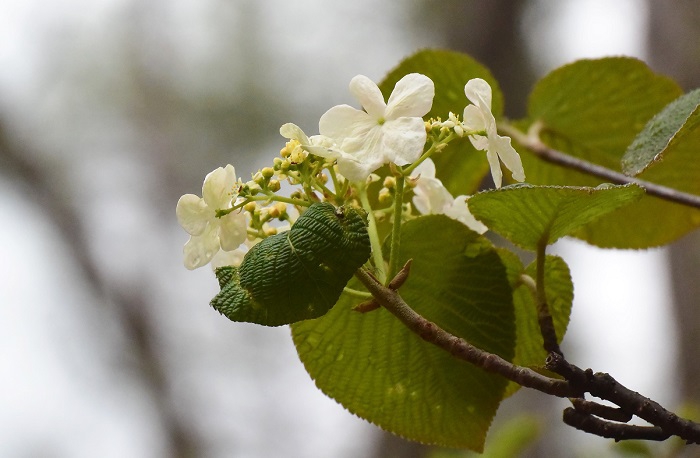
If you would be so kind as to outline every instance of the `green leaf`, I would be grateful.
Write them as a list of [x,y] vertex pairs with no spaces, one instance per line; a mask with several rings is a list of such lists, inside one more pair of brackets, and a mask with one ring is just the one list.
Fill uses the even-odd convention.
[[[545,372],[544,363],[547,353],[543,347],[543,340],[539,326],[536,305],[533,292],[518,279],[522,273],[536,279],[536,262],[531,263],[525,270],[516,255],[509,250],[499,250],[502,260],[508,271],[509,280],[514,288],[513,292],[517,335],[515,354],[513,363],[520,366],[529,367],[540,372]],[[545,292],[549,309],[553,319],[558,342],[562,342],[569,322],[573,300],[573,284],[568,266],[559,256],[547,255],[545,263]],[[514,382],[510,382],[506,391],[506,395],[511,395],[521,387]]]
[[677,84],[669,78],[655,74],[641,60],[625,57],[611,57],[592,60],[580,60],[555,70],[538,82],[530,95],[528,111],[530,120],[543,122],[545,130],[583,148],[589,153],[586,159],[619,170],[619,161],[626,148],[650,118],[681,93]]
[[[488,69],[466,54],[451,51],[427,49],[420,51],[404,60],[385,77],[380,86],[385,98],[389,96],[398,80],[407,74],[416,72],[426,75],[434,81],[436,93],[432,108],[427,117],[446,119],[450,111],[461,116],[468,103],[464,90],[465,85],[471,78],[482,78],[491,85],[493,92],[492,111],[497,118],[503,113],[503,97],[498,84]],[[477,190],[484,176],[488,173],[489,167],[483,152],[477,152],[466,137],[454,141],[441,153],[432,156],[437,168],[437,176],[453,195],[471,195]]]
[[521,247],[535,251],[539,243],[551,244],[560,238],[574,233],[603,215],[639,199],[645,192],[637,185],[616,186],[604,185],[595,188],[583,187],[513,185],[504,188],[482,192],[472,197],[468,203],[471,213],[495,232]]
[[[700,88],[683,96],[670,104],[660,113],[651,120],[632,144],[624,156],[622,164],[626,173],[634,174],[642,179],[667,186],[688,193],[700,195],[700,157],[697,152],[700,144]],[[700,211],[696,210],[683,209],[689,224],[700,227]],[[665,222],[662,227],[669,228],[669,223]]]
[[[653,164],[668,159],[673,154],[677,154],[674,150],[678,143],[683,141],[685,136],[695,134],[700,121],[700,88],[676,99],[662,111],[651,119],[627,150],[622,159],[622,167],[625,174],[632,175],[638,175]],[[695,166],[698,161],[685,157],[685,161],[678,163],[686,172],[687,166]],[[696,172],[692,177],[692,184],[696,184],[700,181]],[[694,150],[697,150],[697,139],[695,139]]]
[[[616,57],[592,60],[581,60],[555,70],[538,82],[530,96],[528,120],[520,125],[526,129],[533,123],[541,124],[541,139],[549,146],[573,156],[618,171],[624,151],[651,118],[682,93],[678,85],[669,78],[654,73],[643,62],[630,58]],[[638,205],[627,207],[601,218],[577,235],[590,243],[604,247],[631,248],[644,248],[668,243],[680,237],[700,224],[700,212],[650,196],[644,196]],[[542,161],[517,144],[513,144],[521,155],[528,183],[542,185],[563,185],[596,186],[602,183],[601,179]],[[656,177],[644,175],[639,177],[656,182]],[[658,215],[664,215],[664,224],[658,224]],[[677,184],[666,181],[657,181],[673,187]]]
[[[503,395],[507,380],[452,357],[449,353],[426,342],[403,326],[398,319],[382,308],[362,315],[351,309],[358,301],[344,294],[337,305],[323,318],[293,324],[292,333],[300,358],[320,389],[355,414],[393,433],[419,442],[480,450],[492,419]],[[477,346],[510,360],[514,355],[515,332],[512,296],[504,267],[490,241],[445,216],[435,215],[417,218],[402,225],[401,260],[413,259],[411,274],[400,290],[405,301],[423,316]],[[359,282],[352,280],[351,287],[359,288]]]
[[211,302],[212,307],[233,321],[244,321],[270,326],[276,326],[318,317],[324,314],[336,303],[348,281],[359,267],[370,257],[370,244],[365,221],[363,215],[353,208],[335,207],[329,203],[315,203],[297,220],[290,230],[265,239],[256,245],[248,252],[239,268],[231,266],[217,269],[216,273],[222,290]]

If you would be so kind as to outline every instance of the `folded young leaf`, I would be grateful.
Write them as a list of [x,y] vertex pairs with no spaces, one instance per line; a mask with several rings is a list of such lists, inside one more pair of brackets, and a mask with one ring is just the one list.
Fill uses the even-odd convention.
[[472,214],[495,232],[522,248],[535,251],[540,243],[551,244],[563,236],[575,234],[581,228],[608,213],[640,199],[644,194],[643,189],[636,185],[615,186],[611,185],[602,185],[596,188],[586,187],[514,185],[503,188],[482,192],[469,199],[469,208]]
[[290,230],[265,239],[253,247],[246,255],[240,267],[229,266],[217,269],[216,274],[222,290],[211,301],[211,306],[231,320],[256,323],[269,326],[278,326],[323,315],[336,303],[348,281],[356,270],[370,257],[370,244],[364,216],[352,208],[337,208],[329,203],[315,203],[297,220]]

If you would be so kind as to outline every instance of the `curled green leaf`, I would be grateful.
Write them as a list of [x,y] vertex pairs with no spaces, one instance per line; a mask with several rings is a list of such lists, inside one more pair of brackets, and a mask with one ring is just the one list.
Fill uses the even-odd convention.
[[270,326],[277,326],[322,316],[337,302],[345,286],[355,272],[370,256],[370,244],[364,215],[361,210],[343,207],[337,208],[329,203],[315,203],[297,220],[290,230],[265,239],[251,249],[246,255],[240,267],[229,266],[217,269],[216,274],[222,290],[211,301],[212,307],[233,321],[250,322]]

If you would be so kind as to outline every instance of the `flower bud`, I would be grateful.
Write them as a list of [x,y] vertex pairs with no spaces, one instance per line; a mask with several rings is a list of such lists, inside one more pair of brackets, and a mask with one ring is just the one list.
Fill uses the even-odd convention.
[[277,210],[279,214],[279,217],[284,217],[287,213],[287,204],[286,204],[282,202],[275,202],[274,206]]
[[389,189],[385,188],[383,188],[379,191],[378,196],[378,200],[380,204],[388,204],[392,202],[393,198],[392,194]]
[[280,184],[278,180],[273,180],[270,180],[268,184],[268,189],[273,192],[276,192],[280,190]]
[[270,177],[274,176],[274,169],[270,167],[266,167],[261,170],[261,172],[262,176],[267,179],[272,178]]

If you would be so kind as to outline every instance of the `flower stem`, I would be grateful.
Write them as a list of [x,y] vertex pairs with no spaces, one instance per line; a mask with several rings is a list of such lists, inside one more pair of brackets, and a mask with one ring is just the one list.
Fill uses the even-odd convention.
[[273,201],[286,203],[301,206],[308,207],[313,203],[305,200],[295,199],[283,196],[272,194],[269,195],[257,196],[252,196],[247,198],[247,201]]
[[360,199],[363,209],[367,212],[368,222],[368,230],[374,263],[377,270],[378,277],[382,283],[386,280],[386,275],[383,256],[382,255],[382,248],[378,232],[377,225],[373,210],[369,201],[367,193],[367,185],[363,183],[363,184],[359,186],[359,193]]
[[394,200],[393,221],[391,241],[390,249],[389,268],[387,278],[393,278],[399,269],[399,257],[401,230],[401,225],[403,213],[403,198],[405,181],[405,177],[403,174],[399,174],[396,178],[396,184]]
[[371,293],[364,291],[360,291],[352,288],[346,287],[344,287],[343,291],[348,294],[355,297],[363,299],[368,299],[373,297]]

